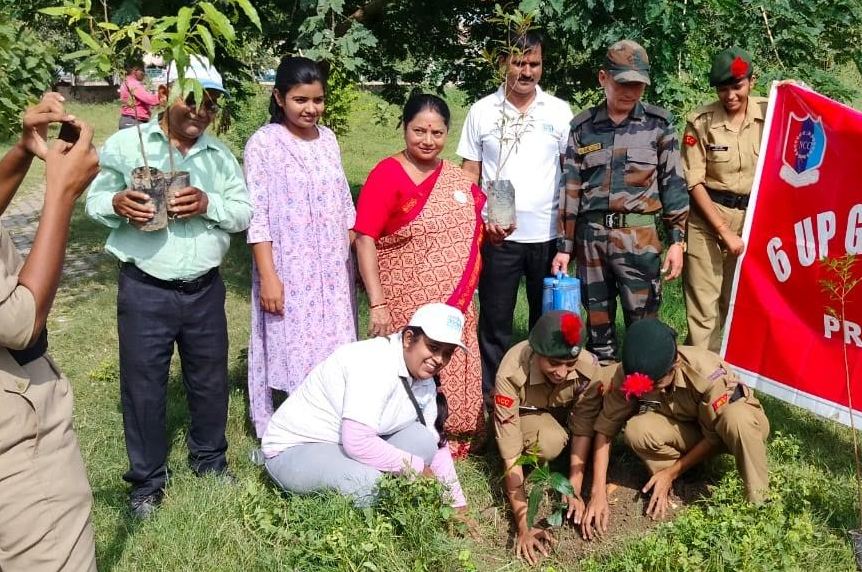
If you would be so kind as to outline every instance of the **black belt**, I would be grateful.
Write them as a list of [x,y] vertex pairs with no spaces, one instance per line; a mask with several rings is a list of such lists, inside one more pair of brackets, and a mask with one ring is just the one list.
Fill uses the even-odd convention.
[[209,285],[218,274],[218,267],[213,268],[203,275],[197,278],[190,280],[163,280],[148,274],[141,270],[133,264],[128,262],[121,263],[121,272],[127,276],[137,281],[165,289],[178,291],[187,294],[193,294],[200,291]]
[[590,211],[579,214],[578,218],[590,222],[600,224],[610,229],[614,229],[655,225],[655,214],[651,213],[632,213],[601,211]]
[[749,203],[750,195],[742,195],[725,191],[715,190],[707,188],[707,192],[713,202],[717,203],[729,208],[743,210],[747,208]]
[[41,357],[47,352],[48,346],[47,327],[42,330],[36,341],[29,347],[23,350],[7,350],[15,360],[19,366],[23,366]]

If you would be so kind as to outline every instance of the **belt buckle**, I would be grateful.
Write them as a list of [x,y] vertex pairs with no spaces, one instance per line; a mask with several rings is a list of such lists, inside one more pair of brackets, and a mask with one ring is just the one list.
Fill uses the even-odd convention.
[[184,294],[193,293],[197,280],[198,279],[190,281],[178,281],[176,284],[176,290]]
[[617,216],[618,218],[619,213],[608,213],[604,215],[604,225],[608,228],[614,229],[618,227]]

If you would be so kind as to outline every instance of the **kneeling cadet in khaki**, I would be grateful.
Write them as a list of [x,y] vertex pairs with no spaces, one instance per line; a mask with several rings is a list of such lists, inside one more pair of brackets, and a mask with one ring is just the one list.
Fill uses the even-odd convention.
[[524,477],[522,467],[515,463],[524,451],[536,451],[541,459],[550,461],[562,453],[569,441],[569,432],[573,435],[570,464],[570,481],[577,496],[568,499],[569,507],[567,517],[579,523],[585,507],[579,495],[593,432],[593,423],[601,408],[604,379],[608,381],[614,368],[602,368],[593,354],[582,349],[585,329],[581,318],[573,312],[553,311],[542,316],[530,333],[528,340],[516,344],[505,354],[497,373],[494,400],[494,418],[498,447],[505,464],[505,488],[518,528],[518,536],[515,543],[516,554],[534,565],[537,561],[539,552],[546,555],[551,538],[547,531],[527,526],[527,503],[523,485]]
[[641,492],[653,492],[646,511],[653,518],[662,518],[665,513],[672,482],[690,468],[716,453],[729,452],[734,456],[750,501],[761,502],[768,489],[768,474],[765,442],[769,432],[769,423],[759,402],[753,393],[718,355],[704,349],[687,346],[676,347],[676,331],[656,319],[645,319],[632,325],[626,334],[622,356],[622,364],[604,398],[602,410],[595,422],[593,481],[591,497],[581,526],[584,537],[590,540],[595,532],[604,533],[607,529],[609,510],[606,493],[606,479],[611,440],[625,426],[624,438],[646,465],[652,476]]

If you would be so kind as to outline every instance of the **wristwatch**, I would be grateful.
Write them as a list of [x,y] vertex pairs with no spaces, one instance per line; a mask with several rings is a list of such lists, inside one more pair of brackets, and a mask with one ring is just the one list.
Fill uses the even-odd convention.
[[678,241],[672,244],[675,245],[679,245],[681,248],[683,253],[687,253],[687,245],[686,241]]

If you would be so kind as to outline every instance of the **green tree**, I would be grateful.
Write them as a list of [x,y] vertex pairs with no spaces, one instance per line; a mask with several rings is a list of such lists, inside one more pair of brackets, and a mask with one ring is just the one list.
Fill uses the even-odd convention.
[[0,20],[0,140],[6,140],[20,133],[21,115],[25,107],[36,100],[45,91],[49,89],[54,80],[55,57],[53,48],[41,40],[38,34],[25,27],[23,23],[15,20]]

